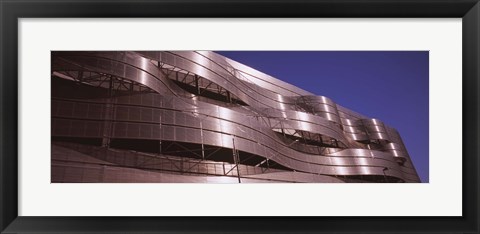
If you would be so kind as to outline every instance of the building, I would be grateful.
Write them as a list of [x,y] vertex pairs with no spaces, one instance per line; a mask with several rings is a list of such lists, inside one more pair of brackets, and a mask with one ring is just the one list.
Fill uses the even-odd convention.
[[52,78],[51,125],[52,147],[52,182],[161,182],[229,183],[286,182],[334,183],[353,182],[421,182],[398,132],[378,119],[372,119],[342,107],[326,97],[315,95],[215,53],[207,51],[103,51],[99,52],[57,51],[52,53]]

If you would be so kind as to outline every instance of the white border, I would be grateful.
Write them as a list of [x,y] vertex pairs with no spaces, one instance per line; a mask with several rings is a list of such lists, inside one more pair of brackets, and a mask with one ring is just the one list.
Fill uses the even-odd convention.
[[[359,216],[382,215],[409,216],[460,216],[462,196],[461,174],[462,124],[461,71],[462,65],[461,48],[461,19],[240,19],[45,19],[20,19],[19,27],[19,216],[64,216],[79,215],[112,216],[259,215],[278,215]],[[50,50],[174,50],[184,50],[430,50],[430,184],[421,184],[240,184],[50,184]],[[449,115],[444,115],[444,105],[448,105]],[[449,147],[438,147],[446,143],[447,135]]]

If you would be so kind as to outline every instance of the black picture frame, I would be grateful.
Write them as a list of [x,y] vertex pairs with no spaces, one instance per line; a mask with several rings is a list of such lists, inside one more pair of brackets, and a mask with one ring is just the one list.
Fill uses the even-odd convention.
[[[59,233],[82,232],[113,233],[171,233],[207,233],[211,232],[230,233],[237,232],[264,233],[349,232],[358,232],[369,233],[373,232],[390,233],[402,232],[419,233],[433,232],[464,233],[479,233],[479,185],[478,135],[479,131],[479,83],[480,5],[477,0],[411,0],[407,1],[395,0],[302,0],[298,1],[266,0],[255,1],[217,0],[178,0],[136,1],[132,0],[120,1],[93,1],[85,0],[67,1],[45,0],[1,0],[0,6],[1,24],[0,33],[1,37],[0,118],[0,187],[0,227],[1,233],[24,233],[28,232]],[[463,213],[462,217],[30,217],[18,216],[18,161],[18,80],[18,28],[17,19],[22,18],[48,18],[46,17],[87,18],[162,17],[275,17],[307,17],[311,18],[324,17],[378,17],[423,18],[428,17],[439,18],[454,17],[463,19],[462,25],[463,75],[462,81],[463,115],[462,131],[463,163],[462,205]]]

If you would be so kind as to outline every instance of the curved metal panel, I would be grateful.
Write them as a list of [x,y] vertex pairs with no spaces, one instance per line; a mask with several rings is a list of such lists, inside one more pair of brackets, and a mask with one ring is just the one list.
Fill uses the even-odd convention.
[[[275,161],[285,167],[305,173],[339,176],[372,175],[393,177],[408,182],[419,182],[418,176],[409,159],[408,154],[398,133],[378,119],[371,119],[337,105],[334,101],[326,97],[313,95],[296,87],[279,82],[274,78],[237,63],[211,52],[178,51],[174,52],[54,52],[52,70],[57,72],[68,71],[88,71],[117,77],[137,83],[149,88],[158,94],[151,93],[92,100],[52,100],[52,136],[91,136],[102,137],[102,131],[90,129],[104,129],[105,121],[112,122],[111,137],[133,139],[165,140],[214,146],[238,150]],[[210,82],[218,88],[220,94],[231,95],[247,105],[241,106],[210,99],[187,91],[189,83],[181,83],[178,78],[179,70],[184,78],[197,83],[199,79]],[[167,74],[171,71],[177,72],[176,81]],[[112,110],[111,114],[105,110],[106,106]],[[169,71],[165,71],[162,66],[168,66]]]

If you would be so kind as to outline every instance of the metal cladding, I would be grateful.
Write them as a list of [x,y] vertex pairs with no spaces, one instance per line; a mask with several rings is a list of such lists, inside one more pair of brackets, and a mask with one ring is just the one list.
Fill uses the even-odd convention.
[[[338,105],[329,98],[315,95],[212,52],[206,51],[109,51],[93,52],[52,52],[52,78],[72,83],[66,88],[52,88],[52,142],[62,139],[94,139],[101,141],[99,148],[127,148],[131,145],[135,150],[143,151],[136,146],[148,143],[159,144],[157,153],[184,158],[230,162],[233,167],[240,165],[265,168],[273,164],[277,165],[275,172],[307,174],[340,179],[333,181],[358,182],[420,182],[417,174],[399,134],[395,129],[384,124],[381,120],[369,118]],[[186,150],[181,154],[168,149],[173,144]],[[268,171],[262,170],[256,178],[268,177]],[[80,87],[91,87],[87,93],[74,90]],[[319,182],[301,177],[300,182]],[[212,150],[216,150],[216,156],[208,158]],[[237,171],[237,177],[247,178],[244,174]]]

